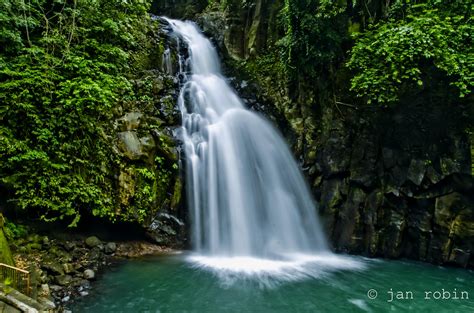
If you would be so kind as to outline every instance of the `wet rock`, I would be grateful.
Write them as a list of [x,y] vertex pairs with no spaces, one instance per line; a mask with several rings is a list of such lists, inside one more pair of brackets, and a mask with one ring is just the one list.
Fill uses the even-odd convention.
[[88,280],[84,279],[82,280],[81,281],[81,286],[79,287],[80,291],[82,290],[89,289],[91,287],[91,283]]
[[87,238],[86,238],[85,242],[88,247],[93,248],[101,244],[100,238],[99,240],[96,236],[92,236]]
[[122,243],[118,245],[116,255],[119,256],[131,258],[160,253],[165,251],[169,251],[169,249],[164,248],[161,246],[147,242],[128,242],[126,243]]
[[112,242],[108,242],[105,246],[104,251],[106,254],[112,254],[116,251],[117,247],[116,243]]
[[51,261],[43,264],[42,267],[43,268],[51,274],[56,275],[64,275],[64,269],[61,264]]
[[95,273],[94,271],[90,269],[86,269],[83,274],[85,279],[89,280],[93,280],[95,277]]
[[146,231],[147,236],[155,242],[159,244],[171,244],[175,240],[177,233],[179,233],[184,226],[184,222],[180,220],[172,214],[166,213],[159,213],[151,223],[147,226]]
[[63,288],[63,287],[56,285],[50,285],[50,290],[54,292],[58,292],[64,289]]
[[450,262],[462,267],[467,267],[470,257],[470,252],[459,249],[453,249],[449,258],[449,262]]
[[60,275],[55,277],[55,281],[58,285],[63,286],[69,285],[72,281],[72,279],[73,279],[71,275]]
[[91,250],[89,254],[89,262],[96,265],[101,263],[103,261],[104,257],[104,256],[101,250],[97,247]]
[[79,274],[79,276],[74,277],[71,283],[71,286],[80,288],[84,288],[85,284],[85,282],[89,283],[88,280],[87,280],[82,277],[84,275]]

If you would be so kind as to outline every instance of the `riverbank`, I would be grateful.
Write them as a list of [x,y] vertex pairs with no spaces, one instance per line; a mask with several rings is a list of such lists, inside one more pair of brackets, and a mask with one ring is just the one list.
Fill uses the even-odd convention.
[[99,278],[108,268],[125,259],[136,258],[148,255],[154,255],[166,252],[173,251],[170,248],[154,244],[144,239],[138,239],[115,241],[106,241],[97,236],[80,234],[61,234],[51,235],[30,234],[24,238],[18,238],[12,242],[11,247],[16,266],[29,271],[32,287],[32,297],[37,299],[41,303],[55,303],[57,312],[67,312],[67,307],[73,300],[88,295],[91,290],[91,284]]

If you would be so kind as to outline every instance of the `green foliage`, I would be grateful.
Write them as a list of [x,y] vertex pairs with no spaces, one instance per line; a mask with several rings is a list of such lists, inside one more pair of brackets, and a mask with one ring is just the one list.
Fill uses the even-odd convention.
[[73,227],[78,222],[82,211],[88,211],[93,215],[116,219],[114,197],[113,169],[119,160],[111,148],[111,138],[107,136],[111,129],[112,110],[117,104],[135,99],[130,74],[143,64],[143,51],[149,47],[149,32],[153,31],[151,19],[148,14],[149,1],[76,0],[72,1],[58,0],[53,1],[39,0],[5,0],[0,3],[0,183],[14,192],[14,198],[9,200],[18,208],[36,210],[44,220],[50,221],[67,217]]
[[341,43],[344,38],[345,29],[344,20],[340,18],[345,8],[345,4],[337,2],[325,0],[285,0],[285,5],[281,12],[281,20],[285,31],[285,35],[278,43],[282,55],[281,59],[288,75],[291,80],[297,77],[314,77],[321,73],[321,69],[333,62],[344,53],[341,49]]
[[430,75],[433,69],[448,76],[451,84],[459,89],[459,96],[464,97],[471,92],[474,82],[473,70],[474,62],[472,39],[474,28],[471,17],[472,7],[468,1],[428,1],[424,3],[417,3],[412,0],[411,4],[400,5],[401,1],[396,1],[390,12],[388,20],[382,20],[372,26],[365,32],[355,35],[356,42],[351,51],[351,57],[347,65],[356,72],[351,82],[351,89],[361,97],[366,97],[368,104],[373,102],[381,104],[393,103],[399,100],[400,96],[410,90],[421,89],[433,79]]
[[5,224],[3,229],[5,234],[6,238],[10,241],[20,238],[26,237],[28,233],[28,229],[23,225],[19,224],[12,223],[14,222],[7,221]]
[[136,212],[136,219],[139,221],[143,221],[147,213],[146,208],[156,204],[157,192],[156,173],[146,168],[138,168],[137,171],[139,177],[138,180],[138,186],[137,191],[135,195],[135,201],[137,209]]

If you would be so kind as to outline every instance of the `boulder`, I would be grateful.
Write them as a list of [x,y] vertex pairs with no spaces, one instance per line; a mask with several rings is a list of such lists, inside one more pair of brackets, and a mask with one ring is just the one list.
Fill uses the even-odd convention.
[[95,273],[94,271],[90,269],[86,269],[83,274],[85,279],[90,280],[96,279],[95,278]]
[[104,251],[106,254],[112,254],[116,251],[117,247],[116,243],[112,242],[108,242],[105,246]]
[[143,153],[142,152],[140,139],[135,131],[124,131],[119,133],[118,134],[118,147],[122,154],[130,160],[136,160],[140,159]]
[[63,286],[69,285],[72,281],[72,276],[68,275],[60,275],[55,277],[55,281],[58,285]]
[[58,263],[53,261],[51,261],[43,264],[42,267],[43,268],[49,273],[55,275],[64,275],[64,269],[61,264]]
[[99,240],[96,236],[91,236],[87,238],[86,238],[85,242],[88,247],[92,248],[97,246],[101,244],[100,238]]
[[139,112],[129,112],[122,117],[117,120],[117,128],[121,130],[122,131],[127,131],[134,130],[138,129],[142,121],[143,114]]

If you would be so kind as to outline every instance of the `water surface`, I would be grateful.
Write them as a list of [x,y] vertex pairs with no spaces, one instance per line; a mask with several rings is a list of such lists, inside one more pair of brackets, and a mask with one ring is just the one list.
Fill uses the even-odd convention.
[[[153,257],[125,262],[115,267],[100,278],[94,285],[91,294],[77,301],[71,308],[75,312],[158,312],[162,313],[169,312],[240,312],[254,313],[277,312],[345,312],[397,312],[470,313],[474,312],[474,274],[472,270],[439,267],[427,264],[407,261],[392,261],[370,260],[358,257],[350,257],[350,260],[363,265],[357,269],[342,269],[324,270],[314,277],[301,277],[296,280],[280,280],[270,276],[265,278],[242,275],[216,275],[216,272],[197,266],[185,255]],[[396,291],[402,291],[405,297],[408,291],[412,293],[413,299],[399,300],[388,301],[392,298],[388,292],[392,289],[396,298]],[[450,295],[450,299],[433,299],[444,289]],[[377,291],[377,298],[368,299],[368,291],[372,289]],[[463,290],[465,299],[451,299],[456,296],[460,298]],[[429,299],[425,299],[425,292],[432,292]],[[374,297],[375,293],[371,291],[370,296]]]

